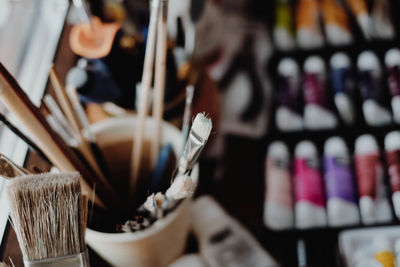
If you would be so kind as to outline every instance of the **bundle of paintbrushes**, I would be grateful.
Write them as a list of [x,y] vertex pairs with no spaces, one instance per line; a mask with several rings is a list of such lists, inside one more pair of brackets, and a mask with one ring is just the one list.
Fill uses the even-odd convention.
[[132,220],[127,221],[124,225],[117,226],[117,231],[130,232],[140,230],[145,228],[158,219],[162,218],[163,216],[176,207],[180,200],[187,198],[192,196],[198,183],[192,179],[190,175],[194,166],[197,162],[199,157],[207,142],[212,128],[212,124],[211,119],[207,118],[203,113],[198,113],[194,121],[182,153],[179,159],[177,171],[175,176],[170,186],[164,194],[160,192],[155,192],[147,198],[146,202],[139,208],[138,215]]
[[47,173],[36,175],[28,175],[16,177],[11,180],[7,187],[7,193],[10,206],[10,213],[13,227],[16,233],[19,244],[23,254],[25,266],[68,266],[72,267],[89,266],[87,259],[84,239],[87,217],[87,197],[82,194],[81,189],[79,172],[64,172],[55,174]]
[[[48,116],[47,119],[31,101],[8,71],[0,63],[0,100],[6,107],[21,123],[32,139],[29,143],[43,152],[46,156],[59,170],[66,171],[79,171],[82,176],[81,182],[84,190],[90,195],[94,195],[94,188],[96,188],[96,195],[94,202],[101,208],[113,207],[117,206],[117,200],[115,192],[101,171],[89,144],[83,136],[82,129],[77,126],[75,139],[79,141],[75,143],[62,139],[60,130],[63,129],[65,134],[64,138],[73,134],[66,129],[70,128],[61,123],[57,124],[57,118]],[[66,113],[72,118],[76,113],[72,111],[72,104],[68,101],[67,97],[63,97],[64,102],[70,112]],[[57,129],[60,134],[57,134],[51,126]],[[61,94],[66,92],[60,89]],[[47,101],[50,107],[52,102]],[[30,140],[26,137],[25,141]]]

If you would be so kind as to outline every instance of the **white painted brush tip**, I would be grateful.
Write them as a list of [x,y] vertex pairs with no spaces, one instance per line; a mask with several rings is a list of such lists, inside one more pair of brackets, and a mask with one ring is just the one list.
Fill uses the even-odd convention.
[[334,136],[336,137],[331,137],[325,142],[324,147],[324,154],[328,156],[334,156],[332,157],[341,156],[348,156],[349,152],[345,142],[344,141],[341,137]]
[[357,61],[357,65],[358,69],[362,71],[375,70],[380,70],[380,63],[378,58],[374,52],[370,51],[363,51],[358,57]]
[[279,62],[278,67],[278,73],[283,76],[299,76],[299,67],[297,63],[294,59],[287,57],[286,57]]
[[325,64],[322,58],[314,55],[307,58],[304,63],[304,68],[305,72],[312,73],[325,73],[326,69],[325,68]]
[[190,197],[192,196],[196,188],[196,185],[189,175],[182,175],[175,178],[174,181],[166,193],[167,198],[174,199],[176,200],[185,198]]
[[393,49],[388,50],[385,55],[385,64],[387,67],[391,67],[400,66],[400,49],[396,48],[391,48]]
[[192,131],[196,133],[198,136],[204,140],[208,140],[208,138],[211,132],[212,127],[212,123],[211,119],[207,117],[204,113],[198,113],[196,116],[192,125]]
[[372,247],[374,252],[391,251],[393,251],[393,245],[389,237],[381,235],[377,236],[372,240]]
[[277,141],[273,142],[269,145],[267,155],[270,158],[289,158],[290,155],[287,147],[286,144],[280,141]]
[[386,135],[384,140],[385,150],[387,151],[400,150],[400,131],[391,131]]
[[318,153],[315,144],[310,141],[306,140],[298,143],[295,148],[295,156],[301,158],[317,157],[318,155]]
[[366,134],[365,134],[358,137],[355,142],[355,154],[371,154],[379,152],[379,148],[377,143],[375,139],[372,135]]
[[79,88],[83,86],[87,82],[88,78],[87,72],[83,69],[78,67],[72,67],[68,72],[66,78],[66,84],[75,88]]
[[331,68],[335,69],[348,68],[351,66],[351,61],[348,55],[342,52],[338,52],[334,54],[333,54],[331,58],[330,59],[330,64]]

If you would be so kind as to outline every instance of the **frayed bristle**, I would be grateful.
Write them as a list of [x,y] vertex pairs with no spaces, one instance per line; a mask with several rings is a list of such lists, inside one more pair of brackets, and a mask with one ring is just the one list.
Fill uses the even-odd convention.
[[84,208],[79,180],[80,176],[78,172],[48,173],[36,175],[29,175],[18,177],[12,180],[7,188],[12,224],[16,233],[20,247],[24,255],[24,260],[36,260],[67,256],[83,252],[85,250],[84,235],[84,225],[85,221]]
[[207,117],[204,113],[198,113],[195,118],[193,123],[191,131],[195,132],[198,136],[205,140],[208,140],[208,138],[211,132],[212,127],[212,123],[211,119]]

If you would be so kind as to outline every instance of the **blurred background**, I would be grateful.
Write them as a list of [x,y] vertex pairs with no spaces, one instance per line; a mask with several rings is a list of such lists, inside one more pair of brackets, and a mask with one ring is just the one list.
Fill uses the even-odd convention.
[[[181,129],[189,85],[194,88],[191,116],[203,111],[212,119],[213,127],[208,143],[200,159],[200,177],[195,196],[211,195],[229,215],[240,223],[240,231],[249,231],[256,243],[248,247],[249,252],[256,247],[274,258],[275,263],[253,263],[244,256],[228,259],[218,265],[211,258],[219,256],[208,252],[209,244],[198,243],[201,238],[191,233],[185,253],[200,253],[205,266],[393,266],[396,259],[400,262],[399,222],[400,208],[399,187],[400,167],[400,52],[399,48],[400,18],[400,4],[393,0],[279,0],[269,1],[247,0],[168,0],[168,42],[163,119]],[[131,115],[137,112],[150,14],[149,1],[145,0],[0,0],[0,61],[15,77],[34,104],[40,107],[43,94],[55,95],[53,86],[49,81],[49,68],[53,63],[62,84],[75,86],[90,123],[94,124],[107,118]],[[0,133],[0,152],[28,169],[38,165],[43,170],[50,167],[6,128],[2,127]],[[8,210],[2,196],[0,212],[2,240],[0,251],[4,261],[20,262],[15,239],[7,220]],[[91,252],[93,266],[108,266],[96,253]],[[1,105],[0,111],[16,124],[21,124]],[[4,192],[5,183],[0,181],[0,193]],[[382,250],[386,258],[381,261]]]

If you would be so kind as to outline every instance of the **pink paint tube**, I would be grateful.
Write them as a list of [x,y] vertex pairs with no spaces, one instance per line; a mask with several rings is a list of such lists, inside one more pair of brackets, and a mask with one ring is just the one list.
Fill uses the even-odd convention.
[[383,179],[384,179],[382,166],[380,160],[378,146],[373,136],[365,134],[357,138],[355,145],[355,161],[357,178],[359,195],[359,202],[362,222],[367,225],[370,224],[391,222],[392,216]]
[[323,182],[321,174],[319,170],[318,154],[315,145],[309,141],[303,141],[296,145],[294,168],[295,176],[294,180],[295,184],[295,198],[296,202],[295,207],[295,220],[296,228],[302,229],[327,226],[327,219],[323,187]]
[[386,135],[384,142],[385,146],[386,162],[387,164],[388,172],[392,194],[392,200],[396,216],[400,219],[400,131],[393,131]]

